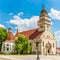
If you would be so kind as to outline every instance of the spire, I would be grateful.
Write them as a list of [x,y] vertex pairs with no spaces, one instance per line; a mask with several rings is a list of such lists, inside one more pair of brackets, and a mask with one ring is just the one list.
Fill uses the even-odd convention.
[[43,3],[42,8],[43,9],[45,9],[45,5]]
[[17,32],[18,34],[18,30],[17,28]]
[[44,5],[43,4],[41,13],[45,12],[46,14],[47,12]]
[[48,17],[48,14],[46,10],[44,5],[42,5],[42,8],[40,17],[43,16]]

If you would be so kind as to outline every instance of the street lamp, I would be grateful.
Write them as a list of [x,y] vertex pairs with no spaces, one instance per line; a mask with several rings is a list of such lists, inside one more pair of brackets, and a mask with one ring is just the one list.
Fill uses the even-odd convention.
[[39,55],[39,51],[38,44],[41,43],[41,40],[36,40],[36,42],[34,43],[36,43],[37,55],[37,60],[40,60]]

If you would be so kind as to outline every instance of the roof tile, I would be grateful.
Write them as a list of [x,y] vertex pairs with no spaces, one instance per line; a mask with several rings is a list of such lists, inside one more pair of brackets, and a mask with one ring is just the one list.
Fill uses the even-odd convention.
[[42,36],[43,31],[40,31],[39,33],[38,29],[33,29],[31,30],[25,31],[17,33],[15,36],[16,37],[20,34],[22,34],[26,36],[27,38],[31,39],[40,38],[41,34]]

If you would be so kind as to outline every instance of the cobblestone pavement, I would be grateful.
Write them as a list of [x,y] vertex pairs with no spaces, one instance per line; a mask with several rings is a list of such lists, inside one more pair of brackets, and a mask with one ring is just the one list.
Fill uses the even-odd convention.
[[[13,55],[15,56],[11,55],[12,56],[8,55],[0,55],[0,60],[36,60],[36,55]],[[60,60],[60,56],[46,56],[40,55],[40,60]]]

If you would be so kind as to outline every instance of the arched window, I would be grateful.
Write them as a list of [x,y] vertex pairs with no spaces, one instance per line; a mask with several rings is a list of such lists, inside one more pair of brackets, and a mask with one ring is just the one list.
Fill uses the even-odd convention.
[[9,46],[9,44],[6,45]]
[[3,50],[5,50],[5,44],[3,44]]
[[54,42],[53,44],[53,49],[54,47]]
[[43,43],[43,48],[44,46],[44,41]]
[[40,28],[43,28],[43,26],[40,26]]
[[9,51],[9,48],[7,48],[7,51]]

